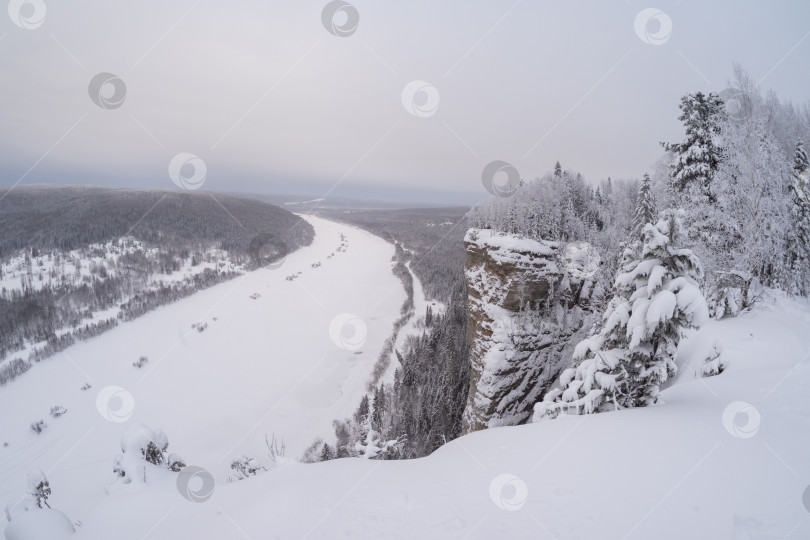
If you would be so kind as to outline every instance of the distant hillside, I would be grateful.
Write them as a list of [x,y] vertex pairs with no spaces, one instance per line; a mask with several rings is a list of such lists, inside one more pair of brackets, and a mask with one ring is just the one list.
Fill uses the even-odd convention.
[[251,244],[271,236],[292,251],[311,242],[314,234],[310,225],[287,210],[254,200],[237,198],[226,195],[195,192],[147,191],[105,188],[46,186],[0,190],[0,259],[24,248],[71,250],[129,235],[146,242],[175,243],[199,242],[206,243],[214,242],[233,255],[246,255]]
[[288,211],[261,202],[217,194],[71,187],[29,187],[0,192],[0,355],[0,386],[30,368],[31,363],[48,357],[79,340],[90,338],[151,310],[261,266],[265,266],[312,242],[315,233],[310,224]]

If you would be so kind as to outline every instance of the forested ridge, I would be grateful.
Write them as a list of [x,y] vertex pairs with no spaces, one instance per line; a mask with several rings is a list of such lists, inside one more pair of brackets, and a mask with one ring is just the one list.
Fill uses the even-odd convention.
[[313,240],[313,229],[307,222],[285,210],[264,203],[217,194],[51,186],[21,188],[0,192],[0,310],[0,359],[14,359],[0,365],[0,385],[29,369],[32,362],[46,358],[79,340],[91,337],[156,308],[280,258]]

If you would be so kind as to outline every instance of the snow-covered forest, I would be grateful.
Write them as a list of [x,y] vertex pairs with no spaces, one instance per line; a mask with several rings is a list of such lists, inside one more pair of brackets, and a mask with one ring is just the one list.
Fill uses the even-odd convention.
[[0,31],[0,271],[0,536],[8,540],[307,539],[672,539],[791,540],[810,537],[810,109],[806,0],[766,3],[669,3],[658,9],[617,2],[316,2],[135,2],[10,0]]

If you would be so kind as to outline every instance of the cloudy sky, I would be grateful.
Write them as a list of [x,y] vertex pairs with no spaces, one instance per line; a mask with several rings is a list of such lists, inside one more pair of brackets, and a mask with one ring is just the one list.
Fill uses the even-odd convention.
[[[557,160],[591,180],[640,176],[660,156],[659,140],[679,140],[678,96],[697,89],[722,91],[737,60],[764,86],[795,102],[809,99],[810,5],[807,0],[710,2],[663,0],[652,7],[637,0],[605,0],[586,2],[489,0],[355,0],[324,22],[325,0],[140,0],[136,2],[117,0],[11,0],[8,16],[0,17],[0,186],[67,183],[174,189],[168,170],[173,157],[182,153],[197,155],[205,166],[204,189],[220,191],[349,195],[362,197],[465,202],[484,195],[480,171],[492,160],[507,160],[528,180],[549,171]],[[100,73],[113,73],[119,86],[96,84],[94,97],[89,84]],[[182,168],[183,177],[195,181],[193,164]]]

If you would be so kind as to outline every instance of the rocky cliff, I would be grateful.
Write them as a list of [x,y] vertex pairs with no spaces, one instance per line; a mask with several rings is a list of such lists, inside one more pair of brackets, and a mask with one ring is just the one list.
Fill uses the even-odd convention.
[[566,244],[533,240],[472,228],[465,237],[466,256],[465,271],[468,295],[467,314],[467,339],[470,351],[471,370],[470,391],[464,415],[464,432],[470,432],[496,426],[518,424],[529,420],[534,405],[556,379],[561,369],[570,362],[570,341],[590,325],[591,317],[588,307],[593,287],[593,277],[599,266],[599,255],[593,247],[581,242]]

